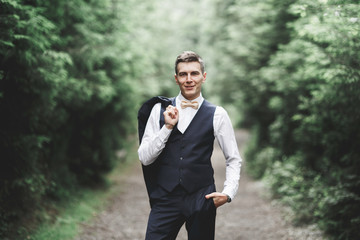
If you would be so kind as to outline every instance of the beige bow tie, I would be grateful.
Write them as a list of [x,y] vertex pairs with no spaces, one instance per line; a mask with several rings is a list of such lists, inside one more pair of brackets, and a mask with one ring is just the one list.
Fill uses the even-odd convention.
[[199,103],[196,101],[190,102],[186,101],[182,101],[181,104],[182,109],[186,108],[187,107],[192,107],[194,109],[198,109]]

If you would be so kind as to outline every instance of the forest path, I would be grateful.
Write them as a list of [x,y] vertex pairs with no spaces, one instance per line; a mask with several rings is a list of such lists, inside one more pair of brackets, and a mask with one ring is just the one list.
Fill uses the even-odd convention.
[[[241,178],[238,193],[232,203],[223,205],[217,210],[216,229],[216,240],[315,240],[322,239],[320,233],[310,227],[304,228],[295,228],[285,220],[284,211],[264,196],[265,188],[259,183],[249,178],[242,169]],[[83,224],[81,234],[74,240],[143,240],[146,229],[147,220],[150,209],[140,163],[134,165],[127,173],[116,179],[114,188],[118,188],[115,195],[110,198],[106,209],[94,217],[94,219],[88,224]],[[214,170],[215,168],[215,179],[218,191],[221,191],[225,177],[225,167],[223,155],[216,142],[212,159]],[[249,136],[246,131],[240,130],[236,132],[237,140],[241,152],[243,151],[243,147]],[[186,231],[183,226],[177,238],[179,240],[187,240]]]

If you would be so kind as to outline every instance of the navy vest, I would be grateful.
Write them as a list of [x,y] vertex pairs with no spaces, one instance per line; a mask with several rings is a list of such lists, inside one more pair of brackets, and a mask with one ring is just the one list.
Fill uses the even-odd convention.
[[[170,193],[176,186],[181,185],[190,193],[214,183],[214,171],[211,164],[211,156],[213,151],[214,139],[213,118],[216,107],[205,100],[201,106],[186,130],[183,134],[177,129],[177,124],[173,130],[164,149],[156,161],[148,166],[143,166],[145,180],[148,192],[150,198],[154,197],[165,190]],[[162,107],[160,113],[160,128],[164,123],[163,112],[165,108]],[[173,105],[175,105],[175,99],[171,99]],[[159,191],[159,186],[162,189]]]

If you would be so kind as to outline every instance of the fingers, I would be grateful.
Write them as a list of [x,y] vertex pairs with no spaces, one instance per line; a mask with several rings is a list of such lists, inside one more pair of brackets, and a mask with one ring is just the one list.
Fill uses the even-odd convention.
[[170,105],[165,109],[167,110],[163,113],[165,114],[172,118],[172,119],[176,119],[177,115],[178,115],[178,111],[177,108],[171,105]]
[[205,196],[207,199],[212,198],[223,196],[225,195],[223,194],[218,192],[214,192],[209,194],[208,194]]
[[215,196],[215,193],[210,193],[212,194],[208,194],[204,197],[207,199],[216,197]]
[[163,114],[164,115],[165,125],[168,129],[173,129],[173,127],[177,124],[179,117],[178,111],[177,108],[171,105],[169,105],[166,109]]
[[166,111],[170,112],[175,111],[177,111],[177,108],[171,105],[169,105],[166,109]]
[[215,207],[217,208],[221,206],[227,202],[227,196],[225,194],[217,192],[213,192],[213,193],[208,194],[204,197],[207,199],[208,199],[212,198],[214,202]]

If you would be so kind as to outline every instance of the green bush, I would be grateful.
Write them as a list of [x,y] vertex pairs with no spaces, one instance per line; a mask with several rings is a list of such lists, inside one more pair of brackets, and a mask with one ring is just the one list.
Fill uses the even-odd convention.
[[245,154],[247,159],[251,159],[251,161],[247,161],[246,164],[246,172],[256,179],[259,179],[263,177],[265,173],[265,171],[271,167],[275,159],[279,158],[278,157],[276,150],[276,149],[269,147],[261,149],[258,148],[258,135],[255,127],[254,129],[253,127],[251,136],[250,141],[247,145],[246,151]]
[[[301,16],[293,25],[295,32],[293,39],[290,43],[280,48],[279,52],[273,57],[268,67],[262,69],[263,79],[274,84],[275,94],[279,99],[273,110],[277,117],[269,129],[271,138],[268,145],[278,150],[281,156],[282,163],[271,171],[274,186],[273,190],[292,206],[296,213],[304,220],[318,223],[323,230],[338,239],[352,239],[359,233],[356,226],[359,220],[359,177],[360,166],[358,161],[360,153],[356,143],[360,141],[360,130],[358,122],[360,114],[359,108],[360,100],[360,82],[359,55],[360,45],[356,39],[359,34],[359,22],[350,17],[358,17],[359,5],[344,4],[340,6],[328,4],[322,6],[313,2],[304,8],[306,1],[300,1],[292,6],[293,11],[298,11]],[[296,180],[289,176],[298,176]]]
[[42,202],[50,198],[57,200],[68,197],[81,186],[90,186],[102,183],[104,174],[110,171],[116,163],[115,151],[122,148],[129,133],[134,132],[135,109],[132,104],[138,104],[133,95],[134,89],[129,79],[138,75],[135,69],[128,68],[132,59],[122,57],[126,52],[126,43],[120,43],[121,48],[114,50],[114,46],[118,45],[119,34],[127,31],[115,27],[118,19],[109,6],[113,1],[58,1],[54,3],[44,1],[0,0],[0,29],[2,36],[0,43],[0,113],[0,148],[2,163],[0,174],[0,238],[16,233],[18,221],[36,221],[32,214],[42,208]]
[[[246,154],[247,171],[257,179],[265,175],[275,195],[291,206],[299,222],[317,223],[321,228],[335,239],[354,239],[359,235],[358,226],[360,213],[359,209],[360,151],[358,144],[360,140],[360,109],[360,41],[360,4],[356,1],[316,1],[304,0],[279,2],[270,0],[248,2],[244,0],[232,2],[218,9],[226,23],[223,27],[220,48],[226,52],[225,60],[220,59],[227,67],[223,79],[231,79],[226,86],[224,101],[231,102],[241,110],[245,120],[241,125],[253,127],[252,141]],[[266,9],[268,14],[260,14]]]

